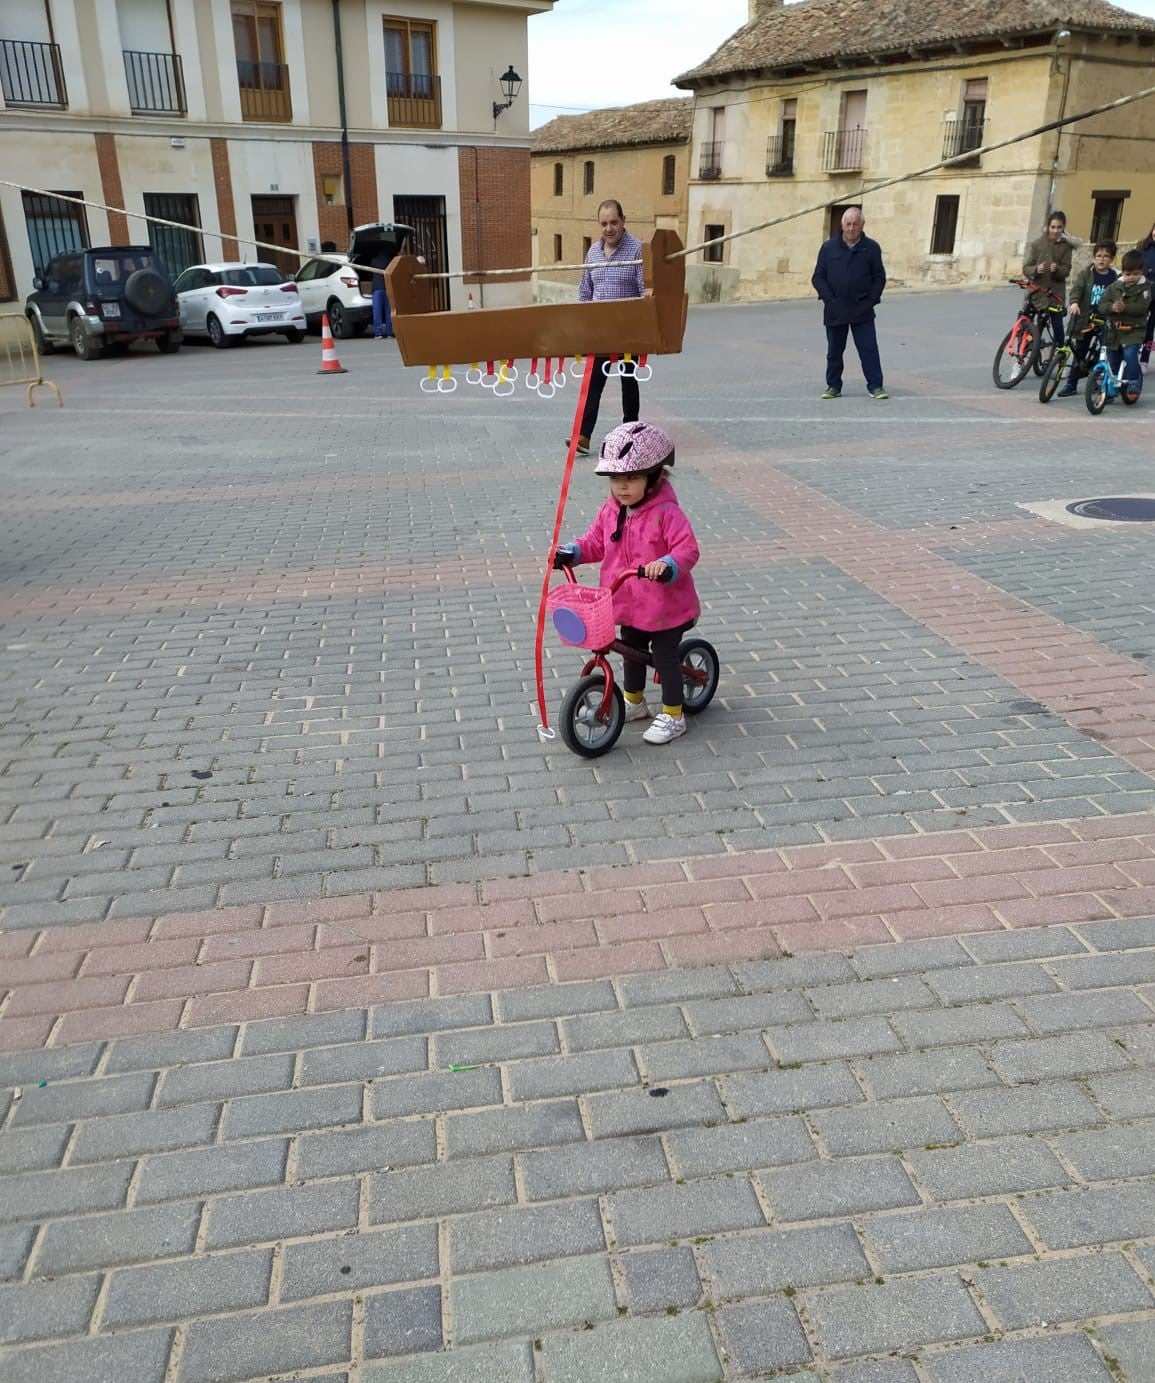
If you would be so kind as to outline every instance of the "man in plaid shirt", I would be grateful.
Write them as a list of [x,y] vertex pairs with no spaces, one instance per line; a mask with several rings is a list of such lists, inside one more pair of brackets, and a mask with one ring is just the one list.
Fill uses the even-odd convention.
[[[578,291],[579,302],[643,297],[644,291],[642,243],[625,230],[625,216],[619,201],[611,199],[602,202],[598,210],[601,238],[590,247]],[[581,421],[577,449],[579,455],[588,455],[606,378],[603,368],[610,356],[597,356],[594,362],[586,404]],[[640,409],[640,396],[637,380],[631,375],[621,375],[623,423],[638,421]]]

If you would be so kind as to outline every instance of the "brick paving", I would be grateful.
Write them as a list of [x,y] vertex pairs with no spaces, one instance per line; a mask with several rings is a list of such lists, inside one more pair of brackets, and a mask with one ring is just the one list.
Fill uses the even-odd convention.
[[[532,622],[557,478],[560,405],[460,393],[430,409],[411,378],[367,342],[343,343],[349,375],[317,381],[311,356],[262,343],[237,354],[53,363],[67,407],[30,413],[0,396],[8,538],[0,585],[5,634],[0,700],[0,1380],[322,1380],[333,1383],[685,1381],[789,1374],[837,1383],[1155,1382],[1155,690],[1155,532],[1144,526],[1079,531],[1025,515],[1023,503],[1149,490],[1153,413],[1088,414],[989,387],[989,353],[1012,304],[995,294],[962,294],[949,353],[935,337],[938,299],[894,295],[882,326],[891,402],[818,403],[822,360],[809,304],[696,311],[683,357],[658,362],[646,407],[678,437],[677,486],[702,540],[703,629],[723,658],[719,697],[672,751],[648,750],[631,732],[606,759],[582,762],[534,733]],[[551,714],[580,660],[546,639]],[[566,531],[584,523],[602,488],[578,475]]]

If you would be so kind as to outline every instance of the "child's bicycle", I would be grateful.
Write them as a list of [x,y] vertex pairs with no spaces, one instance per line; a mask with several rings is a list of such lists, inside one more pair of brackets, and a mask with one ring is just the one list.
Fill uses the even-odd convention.
[[[1064,302],[1049,289],[1029,279],[1017,278],[1009,281],[1027,292],[1014,324],[1000,344],[993,362],[992,371],[994,383],[1000,389],[1015,388],[1032,369],[1040,376],[1045,373],[1057,344],[1055,318],[1064,312]],[[1043,308],[1034,306],[1032,295],[1037,292],[1043,292],[1049,300]]]
[[[1039,387],[1039,399],[1041,403],[1049,403],[1060,385],[1079,378],[1080,363],[1076,357],[1069,325],[1064,344],[1054,350]],[[1104,319],[1093,314],[1079,334],[1085,340],[1080,373],[1088,375],[1101,354],[1101,333]]]
[[1140,388],[1125,380],[1121,372],[1126,368],[1125,360],[1120,362],[1120,373],[1116,374],[1112,369],[1104,353],[1092,368],[1088,376],[1084,395],[1087,408],[1092,415],[1099,415],[1110,400],[1120,396],[1126,405],[1135,405],[1140,399]]
[[[610,652],[652,668],[653,658],[616,638],[612,595],[626,579],[644,578],[644,567],[622,573],[611,588],[583,586],[568,566],[563,568],[567,583],[553,587],[547,601],[557,633],[565,644],[589,649],[593,653],[583,667],[579,680],[568,690],[561,707],[559,729],[568,748],[582,757],[593,758],[607,753],[617,741],[625,725],[625,704],[607,656]],[[679,649],[683,679],[683,710],[693,716],[703,711],[714,697],[719,681],[719,662],[715,648],[703,638],[691,638],[682,640]]]

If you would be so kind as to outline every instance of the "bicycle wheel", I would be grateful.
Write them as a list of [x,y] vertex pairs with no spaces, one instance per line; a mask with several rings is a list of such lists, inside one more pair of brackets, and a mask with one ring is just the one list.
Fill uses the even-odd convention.
[[1037,333],[1037,346],[1031,363],[1036,375],[1041,377],[1048,367],[1058,347],[1054,322],[1054,314],[1049,313],[1043,318]]
[[605,678],[603,672],[594,672],[580,679],[569,691],[564,699],[560,713],[559,728],[563,739],[569,749],[583,757],[592,758],[601,756],[612,748],[620,736],[625,723],[624,703],[620,689],[614,685],[608,713],[605,719],[598,719],[605,688]]
[[1084,397],[1087,409],[1093,416],[1101,413],[1106,405],[1108,397],[1107,374],[1107,367],[1103,362],[1099,362],[1093,368],[1088,376]]
[[1069,365],[1073,369],[1072,359],[1073,351],[1069,346],[1063,346],[1055,351],[1041,381],[1039,389],[1039,401],[1045,404],[1051,401],[1061,381],[1067,377]]
[[686,714],[698,714],[708,706],[716,691],[719,679],[719,664],[716,650],[705,639],[695,638],[682,641],[679,650],[679,657],[683,671],[683,707]]
[[1037,330],[1034,323],[1026,318],[1021,318],[1002,340],[994,359],[992,370],[994,384],[1002,390],[1016,387],[1030,371],[1037,347]]

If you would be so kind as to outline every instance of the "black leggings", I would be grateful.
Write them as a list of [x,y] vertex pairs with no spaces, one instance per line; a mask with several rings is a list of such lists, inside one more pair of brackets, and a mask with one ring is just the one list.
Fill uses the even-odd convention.
[[[620,631],[620,640],[642,652],[651,652],[661,688],[663,704],[670,706],[682,706],[684,697],[683,679],[678,651],[685,627],[656,631],[646,631],[622,624]],[[649,668],[642,664],[626,657],[624,661],[623,682],[624,690],[631,693],[644,692]]]
[[[587,400],[580,425],[580,435],[588,438],[592,436],[597,421],[602,393],[608,381],[602,367],[610,360],[610,356],[597,356],[594,361]],[[640,408],[640,393],[637,379],[630,374],[621,376],[623,422],[638,421]]]

